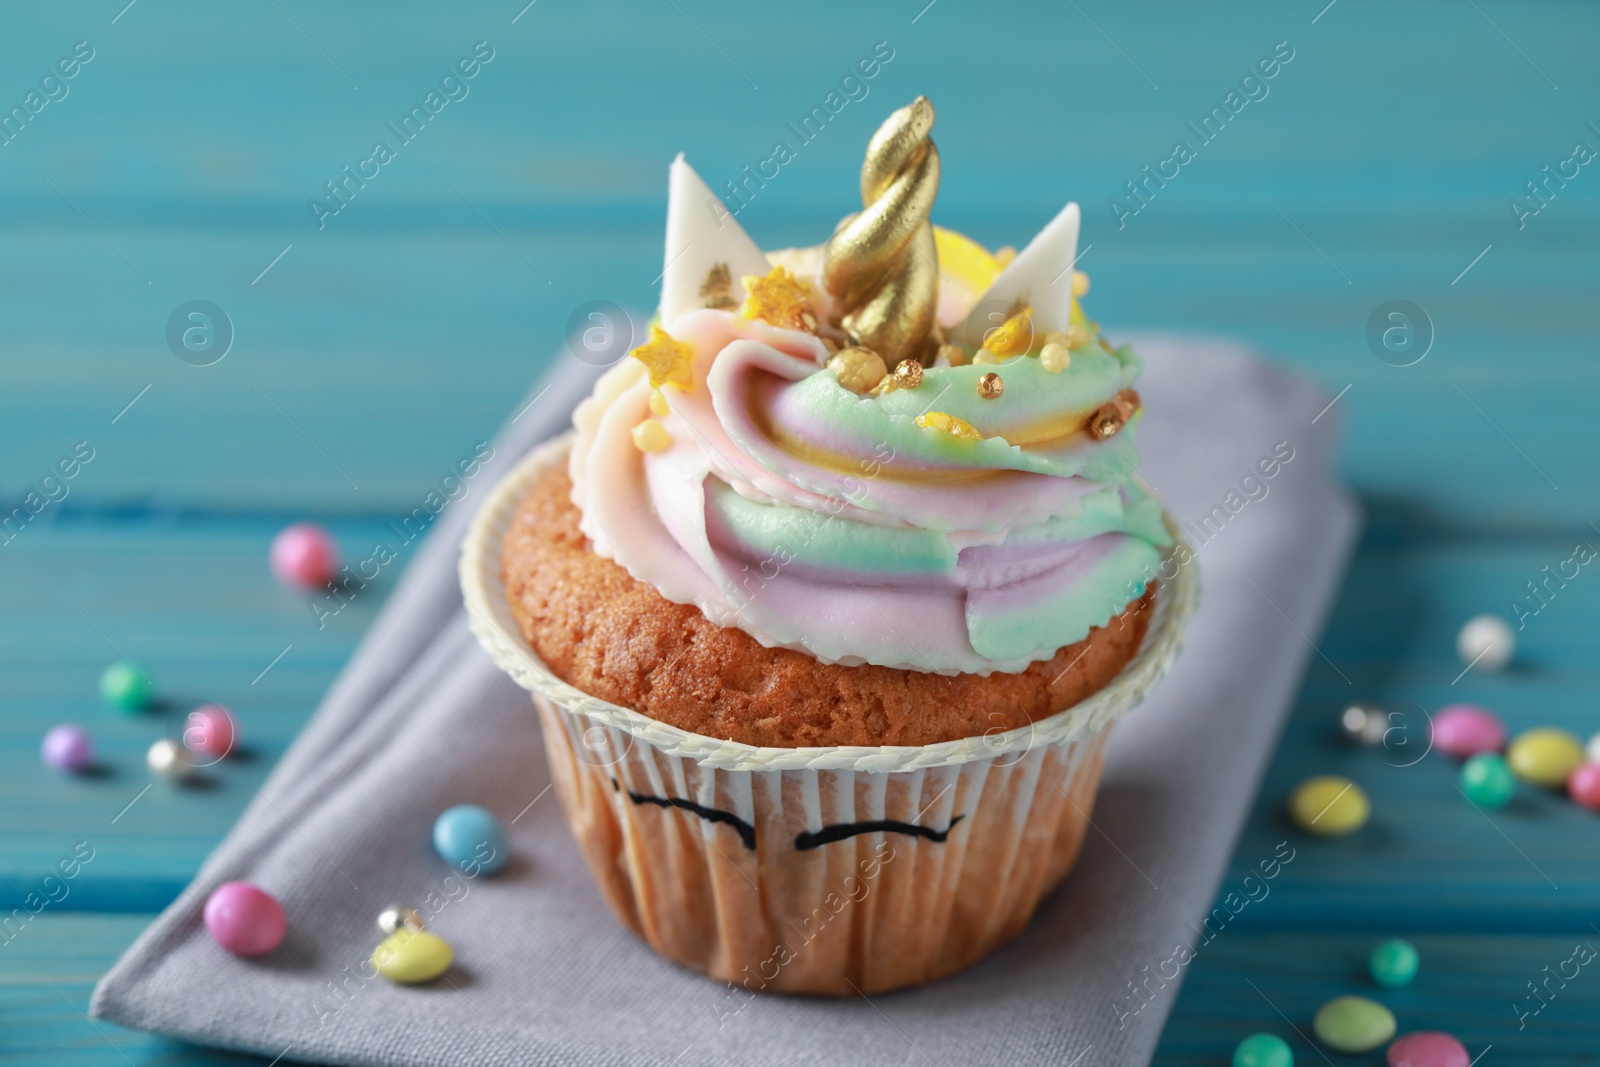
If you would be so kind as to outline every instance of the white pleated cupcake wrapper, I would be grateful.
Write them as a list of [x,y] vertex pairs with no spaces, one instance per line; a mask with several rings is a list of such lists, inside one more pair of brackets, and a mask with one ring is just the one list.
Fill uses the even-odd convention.
[[[459,571],[471,628],[495,662],[532,695],[539,710],[557,793],[596,879],[619,917],[668,958],[752,989],[841,994],[886,990],[927,981],[965,966],[1020,933],[1043,895],[1063,879],[1077,855],[1096,791],[1110,723],[1138,704],[1175,658],[1199,592],[1192,562],[1162,582],[1142,648],[1111,683],[1078,705],[1019,729],[925,746],[758,747],[693,734],[585,693],[555,676],[529,647],[511,614],[501,575],[501,540],[535,479],[567,454],[567,436],[536,449],[492,490],[464,542]],[[862,822],[896,825],[838,837],[841,828]]]
[[[511,613],[501,576],[502,539],[514,514],[538,475],[565,458],[571,438],[567,434],[534,450],[494,488],[475,518],[463,544],[459,572],[471,628],[494,661],[520,685],[598,726],[619,730],[665,754],[717,768],[747,772],[832,769],[898,774],[1014,755],[1039,746],[1072,742],[1092,735],[1140,703],[1151,685],[1167,671],[1181,649],[1182,633],[1198,601],[1198,578],[1193,560],[1160,583],[1151,620],[1140,650],[1108,685],[1077,705],[1018,729],[923,746],[826,746],[791,748],[759,747],[691,733],[590,695],[558,678],[530,649]],[[1169,517],[1166,523],[1176,538],[1176,527]]]

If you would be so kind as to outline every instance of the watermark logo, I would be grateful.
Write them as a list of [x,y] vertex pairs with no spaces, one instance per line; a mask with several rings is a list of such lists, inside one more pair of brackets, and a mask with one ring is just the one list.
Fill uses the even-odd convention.
[[185,302],[173,310],[166,324],[166,338],[169,349],[183,362],[196,367],[211,366],[221,361],[231,349],[235,334],[231,318],[220,306],[208,300],[198,299]]
[[579,360],[592,366],[601,367],[611,366],[623,358],[635,345],[636,331],[633,321],[626,311],[616,304],[605,300],[590,300],[574,310],[567,323],[568,347]]
[[1435,335],[1431,319],[1423,308],[1411,301],[1397,299],[1386,302],[1373,310],[1367,322],[1366,335],[1369,349],[1382,361],[1396,367],[1411,366],[1421,361],[1431,349]]

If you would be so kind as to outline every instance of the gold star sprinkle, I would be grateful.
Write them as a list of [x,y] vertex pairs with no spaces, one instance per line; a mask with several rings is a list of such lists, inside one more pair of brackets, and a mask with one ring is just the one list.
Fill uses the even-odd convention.
[[741,279],[748,293],[741,312],[749,320],[762,320],[780,328],[802,329],[814,332],[817,326],[816,316],[812,309],[807,288],[782,265],[774,267],[766,276],[745,276]]
[[651,341],[632,350],[629,354],[643,363],[649,370],[650,387],[658,389],[667,383],[686,390],[692,388],[693,382],[691,368],[693,356],[693,347],[673,338],[658,326],[651,325]]
[[937,411],[930,411],[917,417],[916,422],[921,428],[938,430],[962,440],[981,441],[984,437],[975,427],[961,418]]

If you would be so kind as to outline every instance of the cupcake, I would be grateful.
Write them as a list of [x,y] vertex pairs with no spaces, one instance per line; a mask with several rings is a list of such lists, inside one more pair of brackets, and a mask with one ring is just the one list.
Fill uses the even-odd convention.
[[748,990],[833,995],[868,994],[928,982],[964,968],[1014,938],[1078,857],[1112,725],[1171,664],[1196,596],[1195,572],[1162,507],[1135,475],[1139,357],[1106,342],[1078,305],[1088,279],[1074,270],[1080,211],[1071,203],[1020,252],[995,253],[929,222],[940,174],[931,106],[922,98],[892,115],[871,139],[861,173],[862,206],[817,247],[763,253],[681,156],[672,164],[660,313],[643,342],[606,374],[576,411],[574,432],[535,451],[492,492],[463,547],[462,575],[472,626],[497,662],[533,694],[560,804],[601,890],[620,920],[666,958]]

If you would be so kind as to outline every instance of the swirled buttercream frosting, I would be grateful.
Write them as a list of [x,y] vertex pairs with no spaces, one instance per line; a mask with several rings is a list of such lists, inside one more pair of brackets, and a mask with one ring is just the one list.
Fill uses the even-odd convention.
[[[925,215],[885,229],[891,248],[837,248],[837,238],[826,246],[763,254],[681,157],[672,165],[662,308],[649,340],[605,374],[576,412],[570,471],[582,529],[594,549],[675,602],[695,605],[715,624],[742,629],[764,645],[801,649],[820,660],[948,674],[1020,671],[1106,624],[1141,596],[1169,540],[1160,505],[1135,478],[1140,361],[1130,348],[1109,346],[1077,304],[1088,280],[1074,271],[1079,211],[1071,204],[1020,253],[993,255],[949,230],[918,236]],[[927,178],[927,121],[909,123],[925,154],[893,143],[900,169],[863,177],[863,218],[908,174]],[[927,327],[886,328],[867,305],[898,281],[893,300],[926,301]],[[900,347],[892,361],[861,339],[869,330]],[[853,273],[841,256],[867,262]]]

